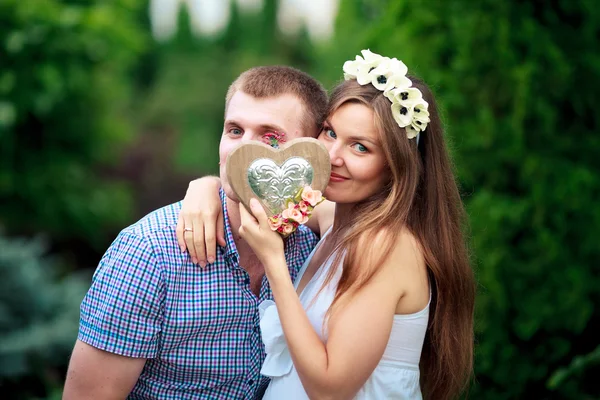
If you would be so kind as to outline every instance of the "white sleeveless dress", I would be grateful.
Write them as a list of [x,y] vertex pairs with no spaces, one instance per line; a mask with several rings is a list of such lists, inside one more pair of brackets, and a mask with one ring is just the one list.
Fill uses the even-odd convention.
[[[429,303],[426,308],[416,313],[407,315],[395,315],[389,340],[381,360],[364,385],[354,399],[422,399],[419,382],[419,362],[429,316]],[[265,400],[294,399],[303,400],[308,398],[291,358],[285,339],[275,303],[269,299],[260,303],[260,327],[267,355],[261,370],[262,374],[272,378],[263,398]],[[299,297],[316,332],[324,343],[327,339],[327,333],[323,326],[325,315],[332,302],[341,273],[340,267],[329,285],[319,293],[331,265],[333,256],[328,261],[318,270],[303,290]],[[296,288],[316,250],[317,245],[306,261],[298,275],[295,284]],[[313,300],[318,293],[317,299]]]

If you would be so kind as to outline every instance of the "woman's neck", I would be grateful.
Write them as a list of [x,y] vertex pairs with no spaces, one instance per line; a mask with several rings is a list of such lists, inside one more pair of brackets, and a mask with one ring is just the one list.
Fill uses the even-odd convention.
[[332,228],[331,236],[337,240],[341,239],[346,233],[350,227],[354,210],[355,204],[351,203],[341,204],[337,203],[335,209],[334,220]]

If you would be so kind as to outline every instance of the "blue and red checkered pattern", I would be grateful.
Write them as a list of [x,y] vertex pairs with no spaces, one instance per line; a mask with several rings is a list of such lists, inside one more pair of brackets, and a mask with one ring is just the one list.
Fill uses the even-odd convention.
[[[228,218],[225,212],[226,247],[218,247],[217,261],[203,269],[192,263],[188,254],[180,251],[176,238],[175,230],[181,203],[176,203],[155,211],[121,232],[102,258],[93,278],[92,285],[82,303],[78,338],[94,347],[121,355],[148,359],[137,383],[129,397],[133,399],[252,399],[265,382],[259,373],[265,355],[260,335],[258,305],[261,301],[272,297],[266,276],[263,280],[259,299],[251,292],[249,275],[240,265]],[[286,244],[286,257],[293,280],[317,241],[316,236],[302,225],[298,231],[289,237]],[[225,196],[221,191],[221,198],[225,208]]]

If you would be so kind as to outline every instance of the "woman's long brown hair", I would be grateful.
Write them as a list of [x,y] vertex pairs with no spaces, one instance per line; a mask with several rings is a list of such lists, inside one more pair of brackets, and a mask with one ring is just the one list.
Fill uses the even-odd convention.
[[[445,142],[442,124],[432,93],[424,83],[416,78],[410,77],[414,87],[418,88],[429,105],[430,121],[425,131],[421,132],[418,147],[415,139],[408,139],[405,130],[399,127],[392,115],[390,101],[377,89],[371,85],[360,86],[355,80],[344,81],[334,89],[331,96],[329,115],[345,103],[352,102],[366,105],[374,111],[376,128],[379,133],[391,179],[381,192],[355,206],[349,228],[338,246],[334,263],[343,262],[343,272],[328,316],[349,299],[349,295],[359,290],[367,284],[392,251],[403,229],[408,229],[418,241],[428,269],[432,293],[428,326],[420,363],[422,391],[425,399],[440,400],[457,398],[466,390],[472,376],[474,336],[473,331],[475,284],[463,231],[466,227],[466,218]],[[384,243],[376,249],[366,248],[359,243],[373,243],[376,237]],[[331,280],[334,272],[332,268],[326,282]]]

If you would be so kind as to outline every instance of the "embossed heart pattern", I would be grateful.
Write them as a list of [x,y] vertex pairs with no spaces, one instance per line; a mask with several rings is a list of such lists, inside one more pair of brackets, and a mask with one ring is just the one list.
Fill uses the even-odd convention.
[[249,199],[255,197],[264,205],[269,216],[281,213],[286,206],[287,201],[291,199],[305,186],[309,185],[315,190],[324,191],[329,180],[331,167],[328,152],[318,140],[310,138],[303,138],[290,141],[277,150],[261,142],[246,143],[233,150],[227,158],[226,170],[229,183],[241,202],[249,209]]
[[313,169],[309,162],[305,159],[300,157],[291,157],[280,166],[270,159],[260,158],[252,162],[248,169],[247,174],[249,185],[253,192],[272,210],[283,210],[286,206],[287,200],[292,199],[301,189],[307,185],[311,185],[313,180]]

